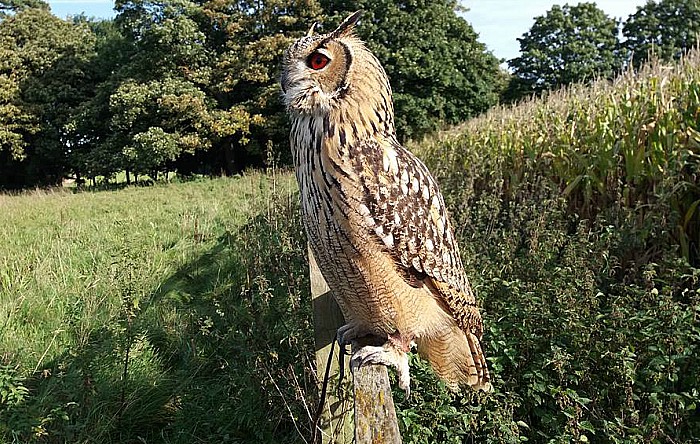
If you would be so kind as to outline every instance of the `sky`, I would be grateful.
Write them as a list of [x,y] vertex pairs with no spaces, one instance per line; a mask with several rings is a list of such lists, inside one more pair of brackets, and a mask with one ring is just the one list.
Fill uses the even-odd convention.
[[[479,40],[498,58],[508,60],[518,56],[520,48],[517,39],[529,30],[534,22],[534,17],[544,15],[555,4],[564,5],[567,1],[521,0],[462,0],[461,4],[469,10],[463,15],[466,20],[471,23],[474,29],[480,36]],[[632,14],[636,12],[638,6],[646,5],[646,0],[598,0],[594,2],[609,16],[625,20]],[[574,5],[580,2],[575,0],[567,3]]]
[[[509,60],[519,55],[519,44],[516,39],[528,31],[534,22],[534,17],[543,15],[555,4],[565,4],[567,1],[519,0],[461,0],[461,4],[469,10],[463,15],[480,36],[479,40],[499,59]],[[64,18],[69,15],[76,15],[81,13],[100,18],[110,18],[114,16],[113,7],[115,3],[111,0],[49,0],[52,11],[55,15]],[[610,16],[625,19],[636,11],[637,6],[645,4],[647,0],[599,0],[595,3]],[[573,0],[570,4],[577,4],[578,0]]]

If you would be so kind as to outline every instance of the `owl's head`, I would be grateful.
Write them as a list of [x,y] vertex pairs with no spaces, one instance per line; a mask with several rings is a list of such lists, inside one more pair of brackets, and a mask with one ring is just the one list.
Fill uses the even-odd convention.
[[284,55],[281,79],[281,86],[286,107],[290,111],[304,114],[325,113],[340,106],[345,98],[364,83],[370,84],[379,81],[388,87],[388,81],[384,72],[376,58],[367,50],[362,42],[354,35],[353,30],[361,15],[361,10],[348,16],[333,32],[325,34],[315,34],[313,25],[307,35],[294,42],[287,50]]

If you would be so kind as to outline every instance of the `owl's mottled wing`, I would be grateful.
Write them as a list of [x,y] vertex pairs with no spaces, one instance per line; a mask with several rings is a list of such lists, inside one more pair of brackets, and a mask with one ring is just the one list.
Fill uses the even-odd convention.
[[352,155],[364,189],[364,206],[360,206],[365,225],[374,232],[388,253],[394,258],[398,269],[409,283],[425,282],[431,287],[436,295],[447,307],[462,329],[473,333],[480,338],[482,331],[482,323],[473,294],[465,274],[457,245],[442,196],[434,179],[420,159],[392,139],[369,139],[356,146]]

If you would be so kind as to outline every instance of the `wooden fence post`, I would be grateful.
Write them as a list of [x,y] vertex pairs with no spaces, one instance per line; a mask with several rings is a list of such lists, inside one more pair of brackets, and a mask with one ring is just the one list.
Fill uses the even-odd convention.
[[[354,388],[355,444],[374,444],[378,443],[391,444],[401,444],[401,438],[398,427],[398,423],[386,366],[380,365],[364,365],[354,371],[353,378]],[[371,342],[371,337],[365,342],[361,342],[360,346]]]
[[329,375],[329,379],[335,383],[329,381],[327,394],[321,416],[319,426],[323,444],[349,444],[353,442],[352,404],[348,395],[349,389],[350,372],[347,358],[343,371],[346,376],[343,385],[339,388],[337,384],[339,377],[339,348],[336,344],[332,357],[330,354],[337,330],[345,322],[341,311],[334,299],[320,271],[310,248],[308,252],[313,310],[313,315],[317,373],[320,388],[323,383],[328,360],[332,359]]
[[[386,367],[379,365],[366,365],[356,370],[353,376],[354,422],[351,416],[351,407],[348,390],[340,390],[341,398],[337,396],[337,384],[330,384],[320,422],[323,443],[344,444],[353,442],[353,436],[355,444],[374,444],[378,443],[401,444],[401,439]],[[332,359],[329,379],[337,381],[339,372],[338,347],[331,357],[329,355],[337,330],[344,322],[343,316],[326,283],[309,248],[308,252],[310,271],[316,350],[317,375],[321,385],[324,378],[328,358]],[[351,378],[348,366],[349,356],[345,361],[345,385]]]

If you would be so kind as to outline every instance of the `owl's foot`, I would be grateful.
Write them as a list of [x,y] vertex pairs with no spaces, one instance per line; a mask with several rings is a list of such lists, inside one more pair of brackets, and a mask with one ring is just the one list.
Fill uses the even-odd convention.
[[342,347],[352,344],[350,343],[357,338],[367,335],[369,331],[354,324],[346,324],[337,329],[336,339],[339,345]]
[[396,347],[392,341],[387,341],[384,345],[380,346],[368,345],[363,346],[354,353],[350,361],[351,369],[353,373],[360,367],[367,364],[379,364],[392,367],[396,369],[399,386],[406,394],[407,398],[410,393],[410,379],[408,357],[404,351]]
[[344,380],[345,366],[344,361],[345,357],[348,353],[346,347],[352,343],[357,338],[365,337],[368,333],[367,329],[362,328],[355,324],[348,323],[342,326],[337,330],[336,339],[340,348],[338,356],[339,364],[339,379],[338,386],[340,391],[341,386],[340,383]]

